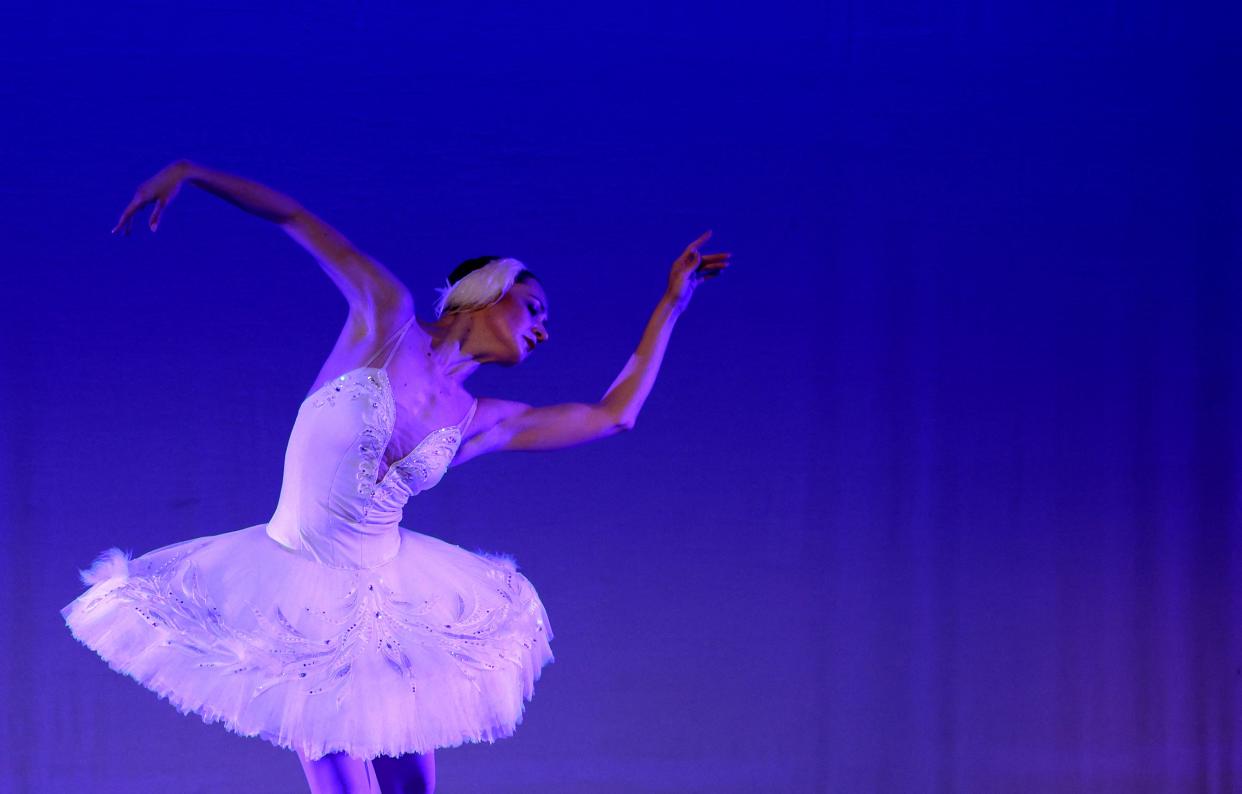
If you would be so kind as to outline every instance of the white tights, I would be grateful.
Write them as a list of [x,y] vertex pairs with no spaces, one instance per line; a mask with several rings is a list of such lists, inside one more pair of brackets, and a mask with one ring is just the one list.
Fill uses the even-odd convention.
[[340,752],[327,755],[313,761],[298,753],[312,794],[433,794],[435,782],[434,751],[426,753],[410,753],[396,758],[381,756],[369,761],[364,761]]

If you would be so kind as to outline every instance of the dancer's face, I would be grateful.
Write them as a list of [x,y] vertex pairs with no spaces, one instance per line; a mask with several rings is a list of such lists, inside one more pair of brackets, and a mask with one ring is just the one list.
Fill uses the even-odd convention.
[[487,324],[498,347],[497,362],[515,365],[526,359],[537,345],[547,341],[547,298],[540,284],[533,279],[514,284],[502,299],[485,310],[488,314]]

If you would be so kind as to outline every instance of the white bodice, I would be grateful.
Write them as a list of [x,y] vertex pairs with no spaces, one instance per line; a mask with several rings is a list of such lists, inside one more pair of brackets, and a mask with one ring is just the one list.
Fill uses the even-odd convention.
[[443,478],[478,405],[477,398],[460,423],[433,431],[377,479],[379,464],[394,431],[395,403],[387,371],[382,367],[360,367],[330,381],[307,397],[299,409],[286,450],[281,492],[276,511],[268,523],[267,534],[286,548],[335,568],[373,568],[394,558],[400,547],[399,523],[408,498],[434,486]]

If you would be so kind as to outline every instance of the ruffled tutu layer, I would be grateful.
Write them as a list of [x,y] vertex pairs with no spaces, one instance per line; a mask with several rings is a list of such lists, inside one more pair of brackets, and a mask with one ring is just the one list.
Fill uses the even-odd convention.
[[129,561],[117,548],[105,553],[83,577],[92,587],[61,611],[74,636],[119,671],[129,675],[179,708],[246,736],[255,736],[315,758],[338,750],[365,759],[505,738],[515,732],[544,665],[554,660],[547,614],[534,588],[509,557],[474,553],[432,537],[401,528],[400,553],[382,566],[362,570],[334,569],[299,556],[269,538],[260,525],[234,532],[176,543]]

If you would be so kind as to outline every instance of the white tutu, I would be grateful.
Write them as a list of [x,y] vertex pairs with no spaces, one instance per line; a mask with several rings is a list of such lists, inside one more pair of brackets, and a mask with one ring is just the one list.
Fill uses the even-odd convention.
[[82,578],[92,587],[61,611],[75,638],[97,652],[113,669],[131,676],[185,713],[194,712],[241,735],[258,737],[314,758],[339,750],[364,760],[506,737],[515,731],[543,666],[553,660],[549,619],[535,590],[509,557],[474,552],[401,527],[398,553],[378,566],[354,569],[327,566],[276,543],[263,524],[233,532],[176,543],[129,561],[117,548],[105,553]]

